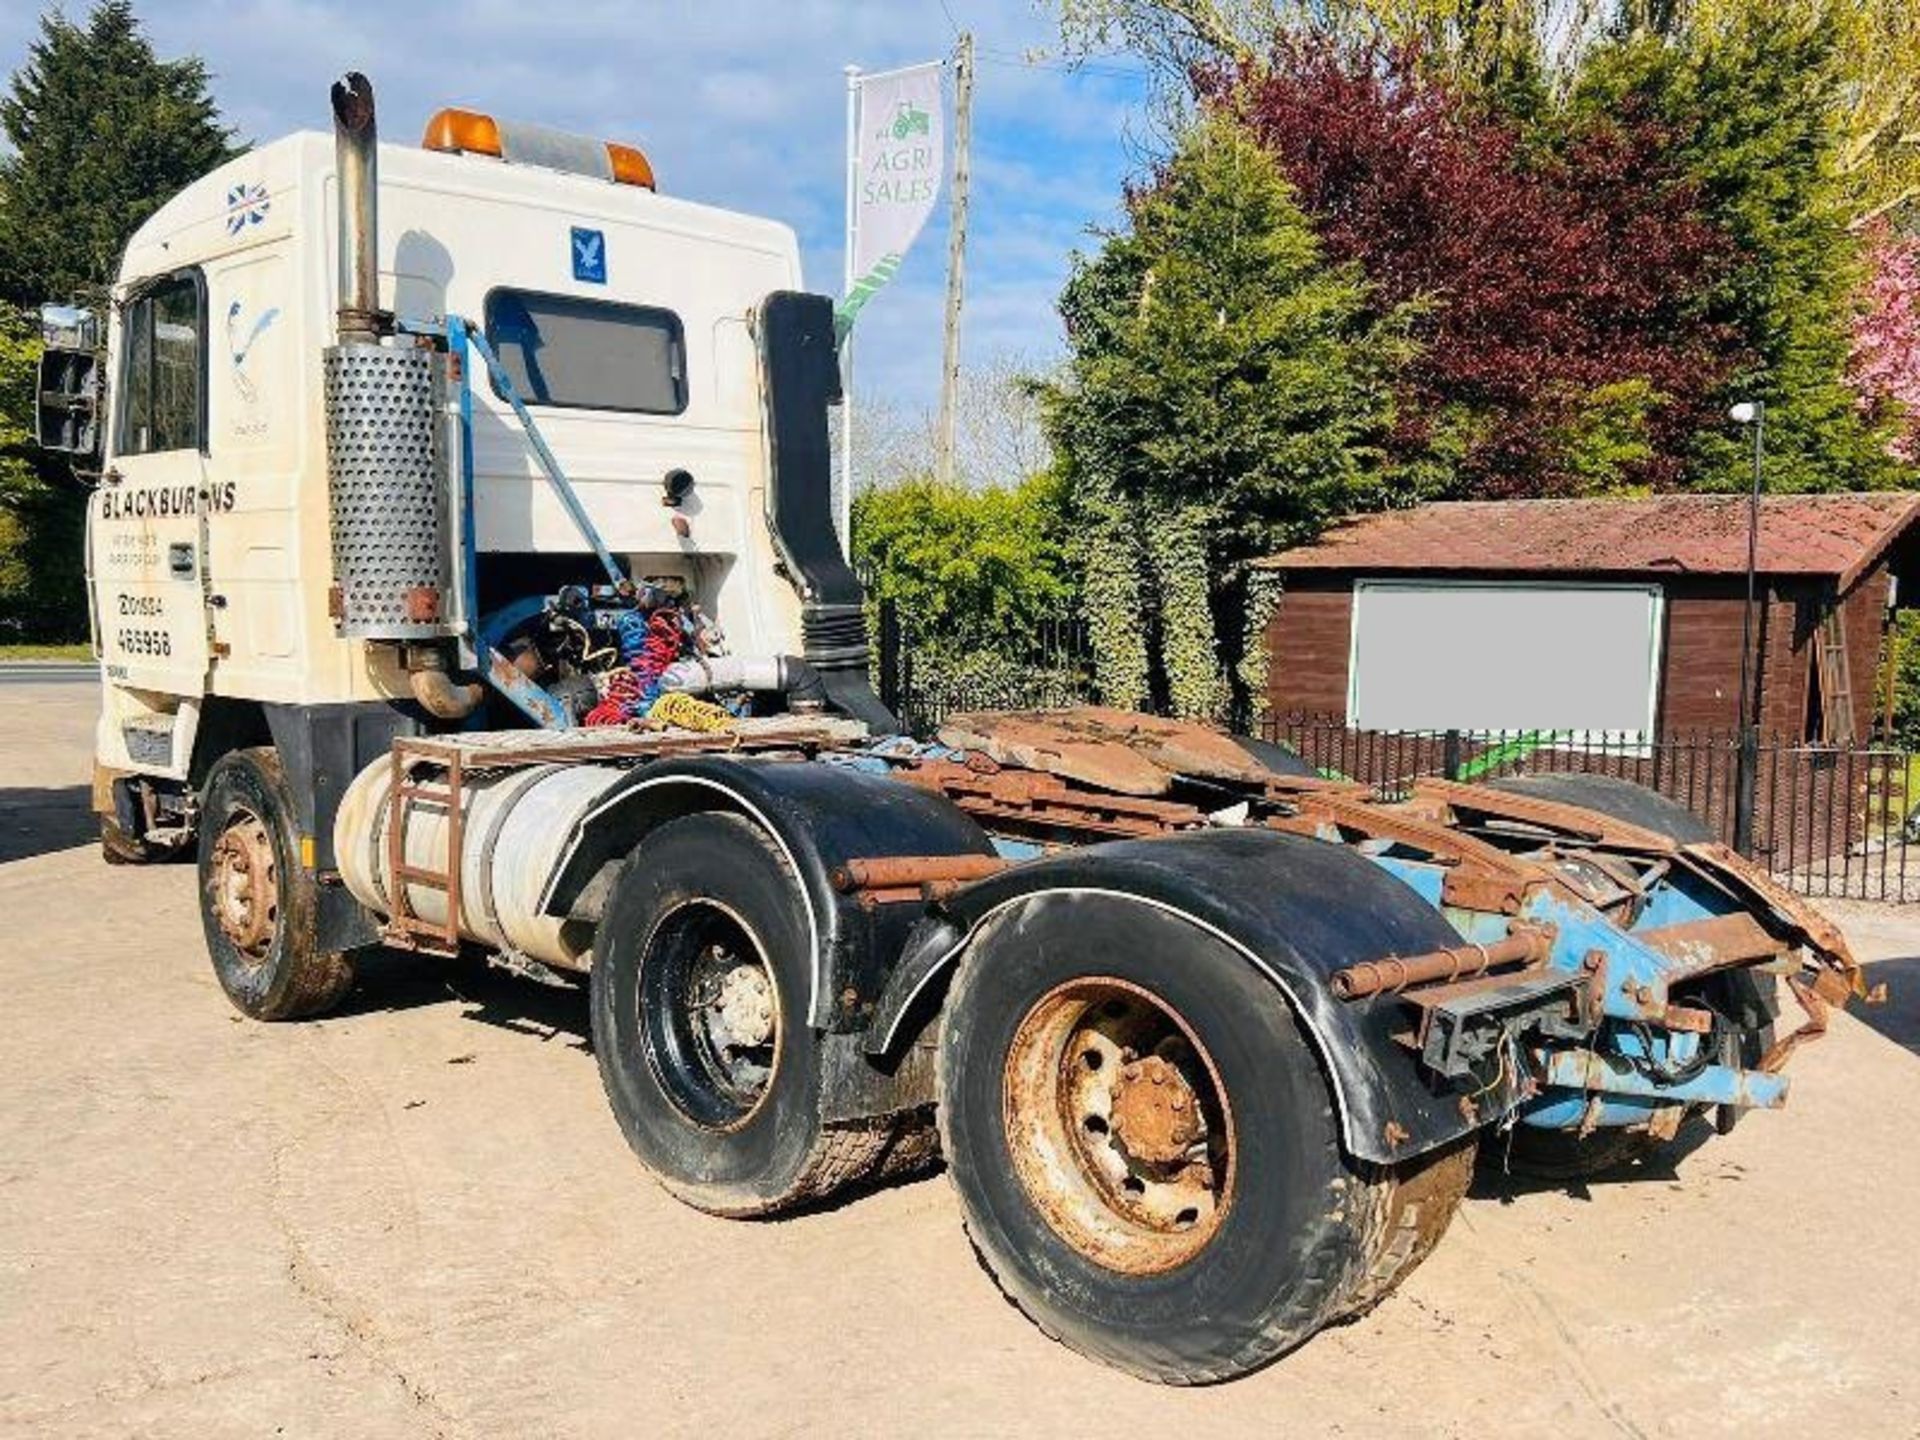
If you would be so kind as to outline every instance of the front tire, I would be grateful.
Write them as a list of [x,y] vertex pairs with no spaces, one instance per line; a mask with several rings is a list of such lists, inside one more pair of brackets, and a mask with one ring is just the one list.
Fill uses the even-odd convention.
[[1088,896],[1044,896],[995,921],[962,964],[943,1014],[940,1054],[940,1135],[976,1250],[1005,1293],[1046,1333],[1087,1355],[1151,1381],[1188,1385],[1223,1380],[1266,1364],[1331,1322],[1375,1304],[1426,1256],[1458,1205],[1471,1164],[1471,1142],[1397,1173],[1354,1163],[1343,1153],[1328,1083],[1284,999],[1234,950],[1182,920],[1143,906]]
[[672,1195],[707,1213],[738,1217],[766,1215],[822,1198],[847,1184],[895,1171],[902,1156],[919,1152],[915,1116],[827,1125],[822,1118],[822,1043],[808,1016],[813,959],[800,883],[767,835],[737,814],[703,813],[668,822],[649,834],[623,864],[597,931],[590,979],[594,1049],[610,1106],[632,1150]]
[[312,876],[301,864],[294,804],[278,756],[270,747],[232,751],[214,764],[206,780],[198,838],[198,867],[203,927],[215,974],[231,1003],[252,1018],[271,1021],[310,1016],[332,1008],[350,989],[355,973],[347,955],[318,949],[315,942],[317,895]]

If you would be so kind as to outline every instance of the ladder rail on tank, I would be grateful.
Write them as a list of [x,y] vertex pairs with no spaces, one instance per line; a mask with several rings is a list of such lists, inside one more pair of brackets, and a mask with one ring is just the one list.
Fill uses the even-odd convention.
[[[867,726],[857,721],[830,716],[744,718],[726,733],[616,728],[564,731],[521,730],[434,736],[400,736],[391,741],[384,846],[386,892],[391,912],[381,936],[396,948],[450,955],[458,952],[464,884],[463,859],[468,781],[476,773],[567,763],[639,763],[678,756],[775,750],[807,754],[858,744],[868,737]],[[446,807],[447,856],[444,870],[411,862],[406,855],[405,838],[408,807],[415,800]],[[420,914],[408,891],[411,886],[441,892],[446,896],[446,916],[439,923]],[[439,776],[421,773],[437,768]]]
[[[461,748],[421,737],[396,737],[391,748],[386,832],[387,892],[392,910],[382,937],[395,947],[452,955],[460,949],[466,762]],[[445,805],[447,821],[447,859],[444,871],[410,863],[405,852],[405,821],[409,803],[415,799]],[[444,919],[437,923],[419,914],[409,893],[412,886],[441,891],[445,897]],[[439,780],[418,778],[417,767],[429,764],[441,766],[442,776]]]

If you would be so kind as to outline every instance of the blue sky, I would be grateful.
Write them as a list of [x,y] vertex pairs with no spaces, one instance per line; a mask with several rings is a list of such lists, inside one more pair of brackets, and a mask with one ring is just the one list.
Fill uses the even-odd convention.
[[[626,0],[460,0],[226,0],[140,0],[139,13],[162,55],[203,55],[225,116],[250,140],[330,125],[325,88],[340,70],[364,68],[376,82],[387,139],[416,138],[430,112],[452,103],[638,144],[649,152],[664,191],[785,220],[799,232],[809,287],[837,292],[842,264],[845,64],[881,69],[950,53],[956,25],[973,30],[979,50],[964,356],[971,360],[1010,350],[1041,363],[1060,353],[1055,301],[1071,248],[1087,246],[1086,228],[1115,220],[1120,184],[1142,155],[1144,81],[1124,59],[1105,60],[1077,72],[1021,64],[1022,54],[1056,42],[1050,9],[1029,0]],[[910,409],[931,403],[936,388],[947,224],[944,200],[894,283],[861,317],[858,386]],[[41,6],[17,0],[0,8],[0,62],[9,73],[24,58]],[[86,0],[64,0],[65,13],[83,18]]]

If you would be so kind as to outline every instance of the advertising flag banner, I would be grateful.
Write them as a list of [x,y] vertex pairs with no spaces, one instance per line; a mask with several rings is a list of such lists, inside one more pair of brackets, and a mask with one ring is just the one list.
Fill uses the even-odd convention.
[[936,203],[942,184],[945,153],[941,91],[942,63],[934,62],[857,79],[851,182],[854,186],[848,292],[840,305],[839,328],[844,335],[868,300],[892,278]]

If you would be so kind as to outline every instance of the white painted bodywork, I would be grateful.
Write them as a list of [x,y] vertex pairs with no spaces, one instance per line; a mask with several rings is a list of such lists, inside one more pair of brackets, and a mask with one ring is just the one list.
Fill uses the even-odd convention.
[[[148,279],[196,266],[205,277],[207,333],[205,450],[121,457],[109,424],[108,478],[91,499],[89,553],[96,640],[106,682],[97,758],[109,770],[184,776],[198,703],[203,694],[302,704],[400,697],[406,690],[390,647],[338,638],[327,610],[331,582],[321,353],[335,338],[337,197],[332,136],[304,132],[256,149],[188,187],[140,227],[125,252],[118,294]],[[797,244],[789,228],[619,184],[487,159],[382,144],[378,156],[381,303],[408,320],[434,321],[452,311],[478,321],[495,286],[671,309],[684,327],[689,403],[674,417],[538,407],[536,420],[609,547],[639,575],[681,574],[742,654],[799,650],[799,599],[779,574],[764,518],[767,465],[757,358],[748,318],[769,292],[801,286]],[[475,377],[475,531],[484,569],[489,552],[578,554],[581,582],[602,577],[534,460],[510,408]],[[174,729],[171,765],[143,763],[128,753],[123,730],[128,720]],[[570,236],[577,225],[605,234],[606,283],[574,280]],[[695,475],[684,540],[674,533],[659,481],[676,467]],[[119,314],[109,329],[113,406],[121,403]],[[169,573],[171,545],[193,546],[194,573]]]

